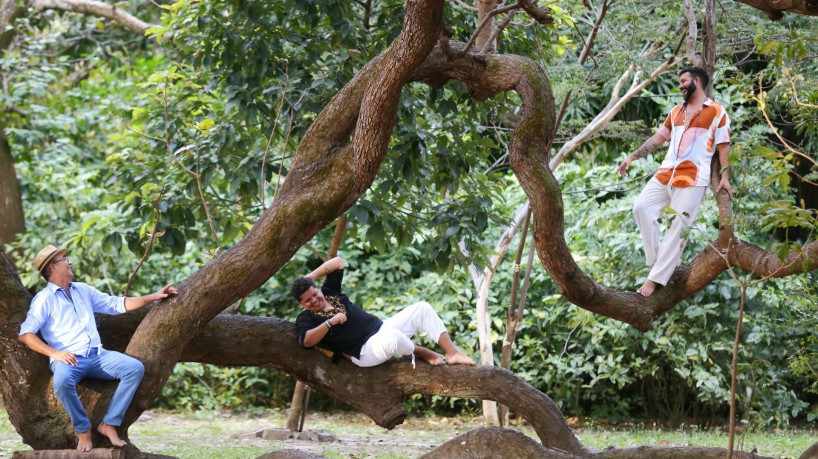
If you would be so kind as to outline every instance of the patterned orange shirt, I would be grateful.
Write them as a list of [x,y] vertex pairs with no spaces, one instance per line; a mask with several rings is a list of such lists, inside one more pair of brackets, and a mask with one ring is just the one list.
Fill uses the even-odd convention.
[[711,162],[716,145],[730,142],[730,122],[724,106],[707,97],[700,110],[690,115],[689,125],[685,129],[686,104],[680,104],[674,107],[657,133],[670,143],[667,154],[655,176],[664,186],[670,183],[675,187],[704,186],[709,185]]

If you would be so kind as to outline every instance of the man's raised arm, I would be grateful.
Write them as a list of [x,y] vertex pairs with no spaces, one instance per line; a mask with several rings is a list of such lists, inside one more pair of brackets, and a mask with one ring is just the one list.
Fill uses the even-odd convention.
[[325,262],[320,266],[312,272],[305,277],[315,280],[319,279],[337,270],[344,268],[343,260],[339,257],[335,257]]
[[133,311],[153,302],[166,298],[171,295],[174,295],[178,293],[177,289],[173,287],[174,283],[170,283],[155,293],[139,297],[125,297],[125,311]]

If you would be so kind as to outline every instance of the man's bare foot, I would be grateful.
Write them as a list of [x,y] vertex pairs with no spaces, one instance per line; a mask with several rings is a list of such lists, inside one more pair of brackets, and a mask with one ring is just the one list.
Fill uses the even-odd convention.
[[456,364],[460,364],[474,366],[477,364],[473,360],[460,351],[455,352],[450,354],[446,356],[446,363],[451,365]]
[[90,452],[92,449],[92,435],[90,429],[85,432],[78,433],[78,441],[77,450],[80,452]]
[[119,438],[117,431],[115,426],[109,425],[102,421],[98,426],[98,431],[109,439],[113,446],[118,447],[122,447],[127,445],[127,442]]
[[645,297],[650,297],[655,290],[659,284],[655,282],[650,280],[646,280],[644,284],[638,290],[637,288],[637,293]]
[[416,345],[414,354],[422,359],[428,363],[432,365],[440,365],[445,363],[444,356],[427,348],[420,346]]

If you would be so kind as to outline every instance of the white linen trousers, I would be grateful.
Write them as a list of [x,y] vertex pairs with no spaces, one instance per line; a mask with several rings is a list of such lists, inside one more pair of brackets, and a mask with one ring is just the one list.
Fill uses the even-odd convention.
[[395,355],[413,355],[415,347],[410,338],[418,331],[423,331],[437,343],[442,333],[446,332],[443,322],[428,302],[422,301],[409,306],[393,316],[383,321],[382,326],[378,332],[366,341],[361,350],[360,358],[351,357],[351,361],[356,365],[362,367],[371,367],[384,363]]
[[[662,285],[666,285],[676,267],[680,262],[685,242],[681,237],[683,229],[690,228],[696,220],[698,209],[707,191],[707,186],[692,186],[683,188],[673,187],[669,184],[663,186],[654,176],[641,192],[634,204],[633,212],[636,223],[642,237],[647,264],[651,267],[648,279]],[[670,227],[660,241],[660,235],[659,218],[665,205],[676,211]]]

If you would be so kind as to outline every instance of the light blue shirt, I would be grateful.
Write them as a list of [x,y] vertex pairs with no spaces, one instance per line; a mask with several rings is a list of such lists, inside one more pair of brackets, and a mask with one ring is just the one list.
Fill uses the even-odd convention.
[[114,315],[126,312],[124,298],[110,296],[84,283],[69,283],[71,300],[63,289],[50,282],[47,286],[34,297],[25,321],[21,324],[20,335],[40,332],[45,342],[57,351],[65,351],[78,355],[87,356],[90,348],[101,348],[101,341],[95,322],[94,313]]

